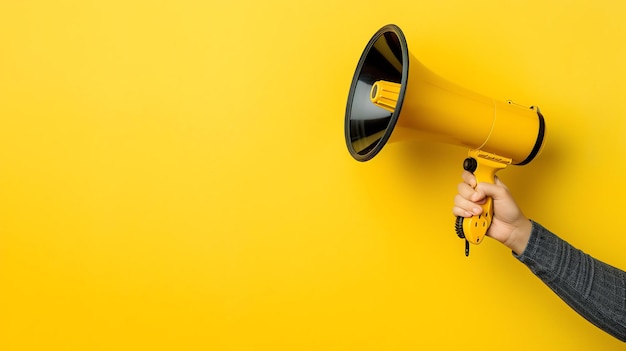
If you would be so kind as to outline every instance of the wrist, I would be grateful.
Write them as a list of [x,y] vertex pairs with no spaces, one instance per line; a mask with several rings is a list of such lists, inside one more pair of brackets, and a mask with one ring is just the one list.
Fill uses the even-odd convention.
[[506,246],[510,249],[517,255],[521,255],[524,251],[528,243],[532,230],[532,222],[528,219],[524,218],[515,226],[508,239],[504,244]]

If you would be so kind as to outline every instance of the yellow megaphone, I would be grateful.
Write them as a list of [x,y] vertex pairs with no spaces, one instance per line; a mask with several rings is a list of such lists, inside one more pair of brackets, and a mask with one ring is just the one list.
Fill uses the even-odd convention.
[[[419,62],[409,51],[405,37],[397,25],[386,25],[376,32],[367,45],[358,63],[351,85],[345,115],[345,140],[350,153],[357,161],[366,161],[376,156],[387,143],[409,138],[426,138],[470,148],[462,167],[476,175],[478,182],[494,182],[495,173],[510,164],[525,165],[532,161],[540,152],[544,143],[545,129],[544,118],[537,107],[523,107],[509,101],[498,101],[461,87],[436,75]],[[470,218],[458,217],[455,225],[457,234],[465,240],[465,254],[469,255],[469,243],[478,244],[482,242],[493,217],[492,199],[483,204],[483,215]]]

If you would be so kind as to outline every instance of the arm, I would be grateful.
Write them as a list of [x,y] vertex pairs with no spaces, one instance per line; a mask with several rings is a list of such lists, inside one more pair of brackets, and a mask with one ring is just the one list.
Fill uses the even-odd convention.
[[599,261],[572,246],[537,223],[530,221],[519,208],[505,185],[497,179],[495,184],[483,183],[477,184],[474,176],[468,172],[463,172],[463,182],[458,185],[458,193],[454,201],[453,215],[467,217],[480,214],[482,208],[476,204],[481,204],[485,197],[492,196],[494,203],[494,216],[492,224],[486,234],[512,250],[515,257],[523,263],[564,301],[582,316],[598,327],[622,341],[626,341],[626,272]]
[[514,255],[561,298],[566,303],[583,317],[598,327],[622,341],[626,341],[626,276],[625,272],[600,261],[575,248],[540,225],[533,222],[532,232],[525,250],[521,255]]

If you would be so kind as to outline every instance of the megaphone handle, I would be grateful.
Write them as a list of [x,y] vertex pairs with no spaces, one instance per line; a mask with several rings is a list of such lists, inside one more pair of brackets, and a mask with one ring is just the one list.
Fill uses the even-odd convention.
[[[478,244],[482,242],[491,224],[493,216],[493,199],[489,196],[481,206],[483,211],[480,215],[474,216],[468,218],[458,217],[456,223],[456,227],[457,235],[466,240],[465,255],[469,256],[469,243]],[[495,183],[495,175],[497,171],[506,167],[511,161],[508,159],[476,150],[469,150],[470,157],[466,158],[463,164],[463,168],[468,171],[473,173],[476,177],[477,184],[482,182]]]

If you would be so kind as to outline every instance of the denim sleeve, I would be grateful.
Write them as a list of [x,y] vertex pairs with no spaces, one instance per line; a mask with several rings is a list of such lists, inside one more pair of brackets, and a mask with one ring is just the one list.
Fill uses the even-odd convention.
[[626,341],[626,273],[621,270],[600,261],[575,248],[546,229],[538,223],[533,222],[533,227],[529,242],[524,252],[516,258],[523,263],[565,302],[583,317],[598,327],[622,341]]

